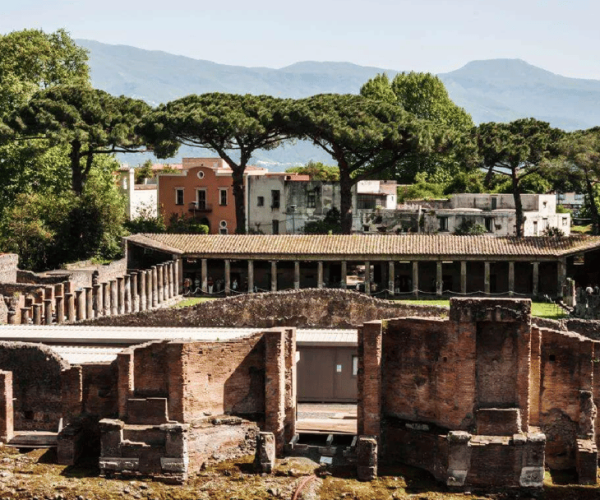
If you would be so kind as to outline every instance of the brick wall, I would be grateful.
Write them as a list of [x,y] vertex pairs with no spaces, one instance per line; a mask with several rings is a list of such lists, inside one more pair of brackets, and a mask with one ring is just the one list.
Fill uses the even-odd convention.
[[0,283],[13,283],[17,282],[17,278],[18,254],[0,254]]
[[448,315],[448,308],[437,306],[422,306],[377,299],[356,292],[332,289],[307,289],[298,291],[276,292],[243,295],[201,303],[190,308],[161,310],[116,317],[100,318],[85,324],[112,326],[159,326],[178,327],[187,326],[210,327],[255,327],[266,328],[281,326],[349,328],[359,326],[368,321],[406,316],[427,317],[442,317]]
[[117,393],[117,371],[116,362],[111,363],[93,364],[85,364],[81,365],[82,371],[82,411],[89,415],[93,415],[100,418],[108,417],[117,414],[118,410]]
[[70,365],[49,348],[42,345],[17,342],[0,342],[0,369],[13,372],[14,412],[14,422],[15,430],[41,430],[56,431],[63,412],[61,387],[62,383],[62,371],[68,369]]

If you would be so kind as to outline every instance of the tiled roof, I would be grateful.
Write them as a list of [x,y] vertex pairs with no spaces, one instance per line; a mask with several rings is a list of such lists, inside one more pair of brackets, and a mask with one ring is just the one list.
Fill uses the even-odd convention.
[[126,238],[131,242],[147,247],[175,254],[214,256],[231,255],[245,257],[326,256],[330,257],[353,256],[414,256],[527,257],[559,257],[600,248],[600,237],[576,236],[565,238],[529,237],[524,238],[508,237],[441,235],[423,235],[419,234],[401,235],[201,235],[179,234],[138,234]]

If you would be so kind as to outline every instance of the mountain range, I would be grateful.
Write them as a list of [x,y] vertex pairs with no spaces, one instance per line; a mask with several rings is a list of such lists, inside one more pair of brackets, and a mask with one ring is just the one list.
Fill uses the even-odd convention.
[[[89,40],[77,40],[78,44],[88,49],[93,86],[117,95],[125,95],[143,99],[154,106],[193,93],[218,92],[264,94],[282,97],[299,98],[321,93],[358,93],[362,84],[378,73],[386,72],[392,78],[399,70],[361,66],[344,62],[300,62],[280,69],[234,66],[122,45],[111,45]],[[524,117],[534,117],[566,130],[582,129],[600,125],[600,81],[571,78],[555,74],[518,59],[493,59],[471,62],[456,71],[439,74],[453,101],[470,113],[476,123],[492,121],[505,122]],[[254,158],[255,162],[269,165],[272,170],[280,170],[291,164],[305,163],[309,160],[332,162],[327,154],[307,143],[300,142],[270,151],[259,152]],[[213,156],[213,153],[192,148],[181,148],[174,162],[184,156]],[[123,159],[133,165],[143,160],[140,155]]]

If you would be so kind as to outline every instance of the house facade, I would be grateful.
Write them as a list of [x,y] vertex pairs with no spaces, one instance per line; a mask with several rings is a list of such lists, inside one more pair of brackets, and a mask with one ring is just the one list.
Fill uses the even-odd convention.
[[[158,204],[167,224],[173,215],[188,217],[192,217],[199,222],[208,226],[210,234],[233,234],[236,230],[235,202],[233,195],[233,182],[232,171],[223,159],[217,158],[183,158],[183,170],[179,173],[163,173],[158,175]],[[250,175],[263,175],[267,170],[248,166],[245,175],[245,183]]]

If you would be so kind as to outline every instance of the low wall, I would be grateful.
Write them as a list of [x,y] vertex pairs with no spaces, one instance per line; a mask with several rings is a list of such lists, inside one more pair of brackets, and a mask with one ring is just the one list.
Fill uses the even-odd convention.
[[248,294],[205,302],[192,307],[179,309],[167,309],[115,317],[100,318],[84,324],[111,326],[138,326],[175,327],[193,326],[202,327],[252,327],[267,328],[281,326],[293,326],[301,328],[348,328],[357,327],[368,321],[379,319],[403,317],[448,317],[448,307],[409,304],[373,298],[357,292],[337,289],[303,289],[305,290]]

